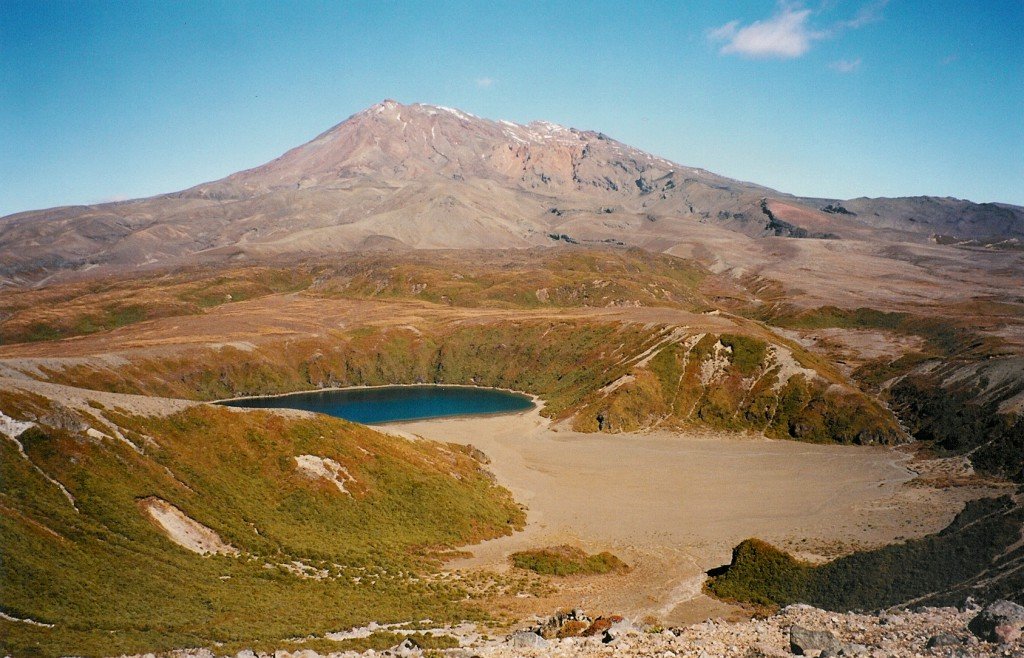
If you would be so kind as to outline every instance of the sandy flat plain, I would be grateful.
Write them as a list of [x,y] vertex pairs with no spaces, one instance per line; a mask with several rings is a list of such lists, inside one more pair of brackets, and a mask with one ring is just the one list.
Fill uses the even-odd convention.
[[715,616],[735,616],[739,611],[700,593],[705,571],[729,562],[732,547],[747,537],[760,537],[813,559],[935,532],[949,522],[971,493],[963,489],[934,489],[914,484],[915,473],[908,451],[881,447],[817,445],[732,434],[657,432],[634,434],[581,434],[553,425],[536,410],[513,415],[430,420],[390,424],[384,429],[477,446],[493,460],[488,467],[529,511],[525,531],[470,547],[473,556],[449,563],[451,569],[508,569],[508,554],[518,550],[570,543],[592,552],[610,550],[634,567],[628,575],[564,579],[551,601],[512,605],[511,613],[545,605],[570,605],[639,617],[650,615],[669,623],[688,623]]

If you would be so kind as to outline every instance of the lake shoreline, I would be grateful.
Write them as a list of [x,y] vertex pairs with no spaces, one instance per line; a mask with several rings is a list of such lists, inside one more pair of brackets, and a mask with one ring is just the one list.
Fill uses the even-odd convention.
[[[288,409],[313,413],[319,413],[370,426],[382,426],[397,423],[422,421],[435,419],[478,418],[514,415],[541,411],[545,406],[544,400],[535,394],[502,387],[493,387],[470,384],[418,383],[412,384],[359,385],[342,387],[328,387],[267,395],[243,396],[210,401],[207,403],[237,409],[264,409],[273,410]],[[461,389],[501,393],[528,402],[528,406],[518,407],[514,409],[459,413],[428,414],[381,420],[362,420],[350,418],[323,410],[272,405],[264,407],[235,403],[256,402],[266,400],[280,400],[286,398],[319,394],[385,391],[389,390],[418,389],[428,390]],[[380,400],[381,405],[400,401]]]

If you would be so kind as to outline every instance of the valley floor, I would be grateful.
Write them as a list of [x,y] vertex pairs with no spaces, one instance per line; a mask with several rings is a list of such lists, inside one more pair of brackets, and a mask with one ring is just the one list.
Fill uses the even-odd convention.
[[472,556],[449,563],[450,570],[507,569],[512,551],[574,543],[590,552],[611,551],[635,568],[628,574],[561,579],[547,598],[510,598],[494,604],[512,617],[549,613],[559,607],[578,607],[603,614],[620,614],[639,619],[649,616],[664,624],[679,625],[716,617],[741,617],[744,611],[701,593],[705,571],[729,563],[731,548],[747,537],[758,536],[808,559],[827,559],[853,550],[931,534],[946,526],[967,499],[996,492],[987,486],[933,487],[916,478],[918,473],[949,469],[941,460],[917,461],[907,449],[808,444],[735,434],[657,432],[612,434],[582,434],[554,425],[536,410],[510,416],[431,420],[388,425],[385,429],[477,446],[493,460],[488,467],[529,511],[526,531],[471,547]]

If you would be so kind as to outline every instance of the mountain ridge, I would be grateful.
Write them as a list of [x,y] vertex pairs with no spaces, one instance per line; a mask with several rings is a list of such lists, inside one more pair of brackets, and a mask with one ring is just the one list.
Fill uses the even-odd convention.
[[637,246],[653,251],[669,251],[708,225],[750,237],[798,237],[922,243],[938,240],[990,243],[1024,238],[1024,208],[932,197],[837,200],[796,196],[673,162],[632,147],[593,130],[580,130],[542,121],[525,124],[480,118],[454,108],[386,100],[356,114],[267,163],[179,191],[136,200],[24,212],[0,218],[0,275],[10,283],[35,282],[56,274],[236,258],[388,248],[514,248],[557,245],[572,242]]

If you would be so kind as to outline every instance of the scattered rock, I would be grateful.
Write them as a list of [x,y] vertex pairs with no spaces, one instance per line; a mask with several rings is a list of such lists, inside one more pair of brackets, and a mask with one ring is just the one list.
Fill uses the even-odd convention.
[[[835,613],[802,605],[790,606],[769,617],[738,622],[710,620],[696,625],[646,632],[618,616],[596,616],[592,621],[582,610],[564,611],[538,622],[532,630],[524,630],[504,638],[491,638],[473,624],[445,628],[445,632],[458,638],[462,647],[431,652],[420,649],[414,639],[385,651],[330,653],[329,658],[375,657],[412,658],[433,654],[449,658],[604,658],[784,658],[795,653],[822,658],[925,658],[1024,658],[1024,635],[1006,644],[992,644],[964,631],[970,621],[982,611],[931,607],[875,613]],[[596,631],[591,637],[576,636],[546,639],[540,636],[540,628],[551,630],[577,628],[584,621]],[[243,652],[235,658],[313,658],[317,653],[307,650],[255,654]],[[190,650],[169,653],[167,658],[214,658],[208,650]],[[802,643],[799,652],[791,646],[794,639]],[[994,606],[993,614],[1007,606]],[[601,646],[597,639],[613,642]]]
[[828,650],[838,652],[843,646],[830,631],[816,631],[795,624],[790,627],[790,650],[797,655],[811,655],[810,651],[821,652]]
[[529,630],[543,638],[550,639],[572,637],[578,636],[591,625],[592,621],[582,610],[576,609],[568,612],[563,611],[556,614],[537,626]]
[[550,642],[535,632],[527,631],[522,631],[511,634],[506,642],[511,646],[517,648],[536,648],[543,649],[549,646]]
[[1017,640],[1024,632],[1024,606],[1005,600],[999,600],[987,606],[969,622],[968,627],[974,635],[983,640],[1007,644]]

